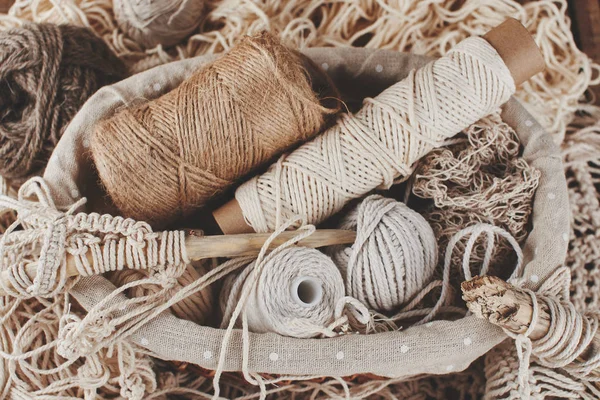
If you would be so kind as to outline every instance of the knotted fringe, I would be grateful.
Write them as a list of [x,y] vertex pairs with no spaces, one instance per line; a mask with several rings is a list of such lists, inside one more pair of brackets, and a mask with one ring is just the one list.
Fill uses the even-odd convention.
[[[578,394],[577,398],[590,399],[600,398],[600,391],[594,383],[600,381],[600,376],[597,371],[600,366],[600,352],[591,344],[599,328],[599,317],[597,313],[579,314],[569,300],[570,272],[567,267],[561,267],[547,279],[537,292],[526,290],[532,300],[533,312],[530,325],[525,333],[518,335],[505,331],[515,341],[514,345],[501,345],[486,356],[487,398],[528,399],[540,399],[550,397],[558,397],[573,398],[574,393]],[[533,341],[529,336],[535,329],[540,303],[547,307],[551,322],[550,329],[544,337]],[[518,279],[511,283],[518,283]]]

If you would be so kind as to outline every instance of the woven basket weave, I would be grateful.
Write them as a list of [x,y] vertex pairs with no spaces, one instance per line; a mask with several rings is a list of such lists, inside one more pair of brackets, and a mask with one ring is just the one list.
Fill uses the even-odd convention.
[[[253,372],[290,375],[343,376],[368,373],[386,377],[406,377],[424,374],[441,374],[461,370],[507,338],[501,330],[471,315],[456,321],[438,321],[400,331],[366,335],[347,335],[329,339],[296,339],[270,334],[250,334],[249,370]],[[200,66],[213,60],[216,56],[203,56],[158,67],[101,90],[87,102],[68,128],[52,156],[44,177],[50,187],[57,206],[69,206],[80,196],[100,198],[89,154],[89,137],[96,122],[111,115],[122,106],[144,99],[155,98],[174,88]],[[567,189],[560,153],[550,137],[517,100],[511,99],[503,108],[502,117],[516,132],[523,146],[523,158],[541,173],[540,183],[535,195],[531,232],[524,246],[524,275],[530,288],[535,289],[565,261],[570,218]],[[374,95],[403,78],[413,69],[423,66],[428,60],[424,57],[380,50],[358,49],[328,49],[306,49],[305,54],[325,69],[342,93],[343,100],[350,102]],[[131,340],[151,351],[157,358],[190,362],[212,370],[216,367],[224,331],[202,326],[164,313],[132,335]],[[71,291],[84,308],[90,309],[115,288],[109,281],[99,276],[82,279]],[[235,331],[224,364],[224,370],[239,371],[242,367],[242,332]],[[88,211],[106,212],[111,209],[102,203],[88,204]]]

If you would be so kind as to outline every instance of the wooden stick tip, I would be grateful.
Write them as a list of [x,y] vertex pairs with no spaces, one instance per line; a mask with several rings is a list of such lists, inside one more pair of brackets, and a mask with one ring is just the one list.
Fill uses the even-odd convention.
[[463,294],[463,299],[466,303],[469,310],[476,316],[487,320],[498,325],[503,325],[514,318],[518,312],[520,307],[519,303],[515,301],[512,296],[505,296],[512,286],[501,279],[493,276],[476,276],[472,280],[463,282],[461,286]]

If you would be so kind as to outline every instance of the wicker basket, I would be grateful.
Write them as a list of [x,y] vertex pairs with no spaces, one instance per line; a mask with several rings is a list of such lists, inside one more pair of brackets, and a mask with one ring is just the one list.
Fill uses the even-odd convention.
[[[444,374],[465,369],[475,360],[507,338],[501,330],[471,315],[456,321],[437,321],[399,331],[367,335],[346,335],[329,339],[297,339],[271,334],[250,334],[250,353],[247,368],[253,372],[284,375],[345,376],[364,374],[398,378],[426,374]],[[88,147],[93,125],[100,119],[110,116],[120,107],[138,100],[155,98],[175,87],[201,65],[213,60],[215,56],[204,56],[158,67],[101,90],[87,102],[71,124],[53,154],[44,177],[58,206],[68,206],[81,195],[100,199]],[[568,194],[559,150],[550,137],[517,100],[511,99],[503,108],[502,117],[517,133],[524,148],[523,156],[529,164],[540,171],[541,176],[534,203],[531,232],[524,246],[525,264],[523,276],[534,289],[564,263],[568,243],[564,238],[569,229]],[[344,100],[350,102],[374,95],[406,76],[410,70],[424,65],[428,60],[424,57],[388,51],[361,49],[308,49],[305,54],[325,69],[342,93]],[[130,339],[151,351],[159,358],[193,363],[208,369],[216,369],[224,331],[199,325],[164,313],[134,333]],[[71,291],[83,307],[89,310],[115,288],[109,281],[99,276],[82,279]],[[242,339],[240,331],[234,331],[223,368],[228,371],[239,371],[242,367]],[[105,203],[88,204],[88,211],[111,211]]]

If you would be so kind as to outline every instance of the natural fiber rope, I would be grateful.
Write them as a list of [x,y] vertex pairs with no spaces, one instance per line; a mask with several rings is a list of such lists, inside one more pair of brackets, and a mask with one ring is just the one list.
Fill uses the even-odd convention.
[[[569,396],[569,393],[587,390],[596,396],[600,396],[600,389],[594,386],[594,382],[600,381],[597,371],[600,366],[600,353],[595,349],[590,352],[590,346],[600,327],[600,315],[596,312],[585,314],[579,313],[572,303],[568,301],[570,278],[568,271],[565,267],[561,267],[545,281],[537,292],[527,289],[523,289],[530,296],[533,309],[530,323],[524,334],[515,334],[505,329],[506,334],[515,340],[518,362],[518,385],[516,389],[520,399],[528,399],[542,392],[546,396]],[[532,341],[529,337],[536,327],[540,308],[540,302],[544,304],[549,316],[550,324],[548,332],[541,338]],[[540,382],[535,382],[532,374],[543,367],[549,369],[539,375]],[[523,283],[521,279],[512,278],[515,284]],[[581,388],[575,381],[583,383]],[[488,373],[495,373],[492,368]]]
[[377,187],[390,187],[399,176],[408,177],[413,163],[433,148],[479,119],[495,111],[515,90],[514,82],[506,66],[493,47],[482,38],[469,38],[459,44],[444,57],[410,74],[408,78],[390,87],[374,99],[367,99],[362,109],[354,116],[342,116],[336,125],[322,135],[282,158],[264,174],[254,178],[242,185],[235,193],[247,223],[257,232],[266,232],[275,229],[281,221],[300,214],[310,223],[318,223],[337,212],[351,199],[359,197]]
[[[527,26],[547,55],[547,70],[519,88],[517,95],[548,131],[560,143],[575,111],[583,107],[579,102],[597,66],[575,45],[570,29],[566,0],[540,0],[521,3],[511,0],[499,0],[492,2],[443,0],[436,2],[434,8],[429,2],[413,1],[391,5],[387,2],[346,0],[327,2],[320,0],[295,0],[260,2],[233,0],[218,3],[207,12],[207,24],[189,40],[177,45],[175,49],[143,49],[118,30],[112,14],[112,0],[58,2],[46,0],[19,0],[8,15],[0,15],[2,30],[28,21],[70,23],[90,27],[107,41],[113,49],[137,71],[178,59],[224,51],[243,34],[268,27],[281,33],[285,41],[301,47],[364,45],[371,48],[383,48],[438,56],[468,35],[482,34],[509,16],[516,17]],[[596,226],[593,216],[598,207],[597,195],[593,183],[594,169],[590,169],[589,161],[597,159],[598,150],[590,145],[598,130],[594,116],[582,125],[574,126],[567,139],[574,141],[564,146],[575,226],[568,263],[574,269],[573,298],[580,310],[596,308],[599,301],[596,251],[598,235],[586,228]],[[374,393],[387,398],[446,398],[449,394],[463,400],[482,397],[485,383],[481,373],[483,369],[478,364],[461,373],[407,380],[365,381],[358,377],[348,382],[352,398],[363,398],[365,393]],[[146,398],[159,399],[174,395],[209,397],[211,380],[184,370],[163,368],[157,375],[158,389],[153,393],[147,391]],[[327,379],[279,385],[268,391],[282,399],[344,399],[345,395],[338,381]],[[489,380],[507,399],[516,380],[510,372],[514,366],[511,353],[493,351],[486,361],[498,373],[489,375]],[[20,381],[12,380],[5,386],[0,375],[1,397],[7,397],[9,392],[25,394],[24,385],[37,389],[41,383],[69,377],[76,383],[79,377],[68,369],[59,374],[19,373]],[[29,320],[32,311],[40,308],[35,298],[20,303],[4,326],[7,332],[3,346],[10,346],[22,322]],[[223,398],[259,398],[255,388],[230,374],[222,385]],[[592,400],[599,396],[586,395],[583,383],[570,379],[569,390],[549,392],[548,396],[567,397],[575,393]],[[52,368],[53,355],[47,351],[34,365],[45,371]],[[99,398],[113,398],[116,384],[107,384],[98,388]],[[543,385],[549,369],[535,367],[537,382]],[[63,391],[56,386],[56,396],[83,396],[67,389]],[[584,126],[591,126],[586,137],[574,133]],[[112,382],[117,382],[119,370],[112,370]],[[45,311],[49,321],[55,309]],[[33,334],[30,338],[41,341],[42,335]],[[573,143],[581,151],[571,153]],[[487,397],[495,398],[491,391]]]
[[199,71],[174,90],[160,98],[137,107],[128,108],[99,124],[91,141],[92,154],[101,179],[107,191],[124,215],[159,226],[171,223],[201,207],[237,180],[291,146],[314,136],[320,129],[328,110],[321,105],[312,90],[308,75],[296,54],[265,33],[258,36],[245,38],[227,54]]
[[[519,243],[523,243],[529,233],[528,225],[533,208],[533,200],[540,178],[540,172],[528,164],[520,155],[520,143],[513,129],[502,120],[499,113],[495,113],[480,120],[465,130],[465,138],[459,135],[450,146],[434,150],[419,161],[409,185],[409,191],[420,198],[431,199],[432,203],[423,210],[422,214],[431,225],[436,235],[440,251],[444,251],[450,238],[464,227],[479,223],[486,223],[500,227],[508,231]],[[495,247],[490,272],[494,275],[499,274],[514,261],[511,245],[503,241]],[[479,240],[471,257],[474,266],[482,262],[486,248],[485,240]],[[457,264],[461,262],[461,251],[456,251],[452,263]],[[464,243],[458,243],[459,248],[464,248]],[[442,252],[439,259],[443,259]]]
[[[132,282],[124,285],[112,292],[95,306],[82,318],[75,314],[70,313],[62,317],[57,352],[63,357],[69,360],[93,354],[104,348],[109,348],[123,341],[166,310],[195,294],[208,288],[215,282],[243,266],[239,264],[225,264],[211,270],[196,280],[175,292],[171,290],[177,282],[175,278],[181,273],[173,265],[166,269],[159,276]],[[124,301],[119,300],[119,296],[132,287],[147,284],[160,284],[165,288],[159,292],[131,298]]]
[[33,175],[41,174],[51,153],[71,119],[87,99],[101,87],[124,78],[127,72],[123,64],[111,51],[106,44],[89,29],[66,25],[36,24],[27,25],[0,33],[0,173],[3,177],[21,181]]
[[91,27],[125,60],[129,62],[136,73],[170,61],[226,51],[243,35],[255,33],[265,29],[278,33],[284,42],[299,48],[360,46],[435,56],[443,55],[456,44],[467,37],[483,34],[509,17],[518,18],[533,34],[536,41],[546,54],[546,70],[521,86],[516,96],[526,103],[529,110],[558,143],[564,139],[567,125],[572,121],[574,112],[580,108],[580,100],[589,85],[597,81],[598,66],[576,46],[570,27],[567,0],[541,0],[522,2],[511,0],[484,2],[477,0],[466,0],[457,5],[456,0],[437,0],[434,6],[426,1],[409,1],[392,5],[382,0],[339,0],[334,2],[319,0],[296,0],[257,2],[242,0],[230,0],[216,3],[208,7],[205,22],[189,39],[177,45],[175,49],[144,49],[119,30],[113,15],[113,0],[75,0],[69,3],[44,0],[20,0],[13,6],[8,15],[0,15],[0,26],[4,28],[14,27],[25,21],[65,23]]
[[138,43],[150,48],[158,45],[169,46],[177,43],[197,28],[201,21],[204,8],[204,0],[113,0],[113,8],[115,17],[119,24],[120,28]]
[[339,229],[356,229],[357,235],[355,243],[350,247],[337,247],[331,250],[331,256],[343,274],[348,295],[354,297],[374,310],[383,311],[396,311],[411,300],[432,281],[437,263],[437,243],[432,229],[423,217],[402,203],[377,195],[373,195],[362,200],[358,207],[347,214],[339,224]]
[[[282,266],[274,262],[291,251],[295,253],[303,252],[308,249],[294,251],[290,249],[300,240],[307,237],[315,231],[315,226],[302,224],[302,219],[296,217],[282,223],[280,227],[273,232],[265,242],[253,264],[252,270],[248,275],[233,310],[229,312],[228,307],[224,307],[229,319],[219,354],[219,359],[213,380],[214,394],[212,399],[218,399],[220,394],[220,379],[223,372],[223,367],[233,329],[239,318],[241,316],[242,336],[242,372],[247,382],[260,387],[260,398],[264,399],[267,393],[266,384],[274,384],[291,379],[298,379],[298,377],[281,377],[270,380],[248,370],[248,360],[250,351],[249,334],[249,310],[247,306],[251,300],[257,293],[264,295],[256,291],[264,280],[265,268],[267,276],[273,267],[281,268]],[[320,335],[327,337],[333,337],[339,334],[336,330],[349,324],[349,315],[359,323],[366,324],[369,316],[366,307],[355,299],[346,296],[337,298],[333,318],[327,326],[323,325],[323,321],[314,320],[301,323],[303,330],[294,332],[310,332],[310,336]],[[299,223],[301,225],[294,237],[276,248],[268,254],[266,254],[273,240],[286,230]],[[248,264],[249,257],[229,260],[218,268],[233,270]],[[325,312],[325,316],[331,319],[330,311],[327,306],[316,306]],[[343,293],[343,283],[338,271],[340,289]],[[319,255],[320,263],[325,260]],[[284,299],[288,296],[284,294],[280,299]],[[311,379],[311,377],[302,377],[301,379]],[[335,295],[336,290],[334,290],[331,294]],[[342,382],[346,390],[347,386]],[[328,260],[334,267],[332,261]],[[298,320],[302,322],[302,317]]]

